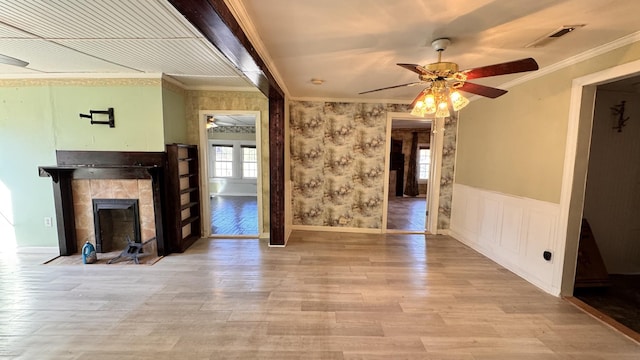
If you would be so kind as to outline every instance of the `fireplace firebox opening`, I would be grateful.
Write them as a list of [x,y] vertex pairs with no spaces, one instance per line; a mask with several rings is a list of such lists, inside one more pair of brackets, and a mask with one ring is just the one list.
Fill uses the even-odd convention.
[[132,239],[137,243],[141,243],[141,232],[139,210],[138,199],[92,199],[93,205],[93,213],[96,244],[96,252],[103,253],[114,251],[119,251],[127,247],[128,243],[128,238]]

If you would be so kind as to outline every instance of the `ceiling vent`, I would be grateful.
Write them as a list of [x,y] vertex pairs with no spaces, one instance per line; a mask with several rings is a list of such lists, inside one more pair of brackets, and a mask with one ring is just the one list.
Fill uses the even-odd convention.
[[565,25],[555,30],[548,34],[541,37],[526,45],[525,44],[525,48],[537,48],[545,46],[553,41],[574,31],[585,26],[585,24],[580,24],[578,25]]

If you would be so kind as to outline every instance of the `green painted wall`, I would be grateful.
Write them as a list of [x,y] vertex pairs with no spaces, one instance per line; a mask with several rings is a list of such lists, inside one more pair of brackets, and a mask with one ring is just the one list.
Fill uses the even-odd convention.
[[163,87],[162,90],[162,106],[164,125],[164,140],[166,144],[175,143],[188,143],[186,120],[185,94],[184,91],[177,91]]
[[[129,86],[56,86],[51,88],[51,98],[56,144],[56,148],[60,150],[145,151],[164,151],[164,128],[161,90],[159,80],[156,86],[139,85]],[[107,125],[91,125],[89,119],[79,119],[79,113],[89,113],[89,110],[105,110],[109,107],[114,107],[115,123],[115,128],[111,128]]]
[[497,99],[482,99],[473,102],[460,112],[458,131],[458,146],[455,182],[461,184],[503,193],[556,203],[560,203],[560,196],[565,153],[570,95],[572,80],[608,68],[640,59],[640,43],[634,43],[578,63],[509,89],[509,93]]
[[58,243],[55,222],[52,227],[44,227],[43,220],[45,216],[55,218],[54,213],[52,185],[50,178],[39,178],[37,169],[38,165],[55,163],[53,124],[51,115],[52,105],[49,100],[52,89],[38,86],[39,87],[0,87],[0,217],[5,223],[0,234],[0,251],[4,248],[16,247],[16,238],[20,246],[53,246]]
[[[164,151],[163,99],[160,79],[70,80],[0,80],[0,220],[0,232],[0,248],[16,246],[58,246],[51,178],[38,176],[38,166],[56,164],[55,150]],[[81,119],[78,114],[110,107],[115,109],[116,128],[110,128],[106,125],[90,125],[88,119]],[[44,217],[52,217],[54,222],[52,227],[44,227]]]

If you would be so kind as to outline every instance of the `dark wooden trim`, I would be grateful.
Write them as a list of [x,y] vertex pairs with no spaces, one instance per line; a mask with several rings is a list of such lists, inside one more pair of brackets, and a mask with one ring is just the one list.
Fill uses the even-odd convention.
[[269,97],[269,112],[270,116],[269,127],[269,133],[270,189],[270,205],[271,209],[270,216],[270,245],[285,245],[285,224],[284,183],[285,185],[284,172],[285,165],[284,156],[285,125],[284,116],[284,97],[274,90]]
[[129,166],[133,167],[138,166],[164,166],[165,156],[165,152],[130,152],[108,151],[66,151],[58,150],[56,153],[57,165],[62,166],[87,165],[92,165],[96,167],[104,167],[113,166],[122,167]]
[[96,166],[90,165],[92,166],[45,166],[39,167],[40,175],[43,176],[50,176],[55,179],[60,176],[60,173],[64,173],[72,179],[139,179],[152,178],[150,170],[158,167],[154,166]]
[[71,255],[77,252],[77,246],[75,226],[75,220],[70,172],[62,172],[53,182],[53,189],[57,228],[60,255],[66,256]]
[[265,95],[269,97],[269,91],[276,91],[283,94],[275,79],[228,8],[223,0],[168,0],[172,5],[193,25],[230,61]]
[[164,226],[164,209],[166,206],[166,198],[163,192],[165,188],[165,179],[164,168],[151,168],[149,171],[155,181],[152,181],[152,191],[154,211],[154,217],[156,234],[157,250],[158,256],[164,256],[170,254],[169,248],[167,245],[168,240],[165,235]]

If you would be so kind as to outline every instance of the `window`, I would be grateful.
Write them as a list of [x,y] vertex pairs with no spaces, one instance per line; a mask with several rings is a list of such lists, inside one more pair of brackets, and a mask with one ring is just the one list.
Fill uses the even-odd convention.
[[418,157],[418,180],[428,180],[429,176],[430,168],[430,149],[425,146],[419,146]]
[[254,183],[258,177],[258,173],[259,169],[257,148],[255,142],[246,140],[209,139],[209,154],[208,158],[209,164],[209,178],[222,178],[226,181],[240,181],[245,180],[250,183]]
[[242,146],[242,178],[257,178],[257,152],[255,146]]
[[214,151],[214,177],[233,177],[233,146],[217,145],[213,145]]

